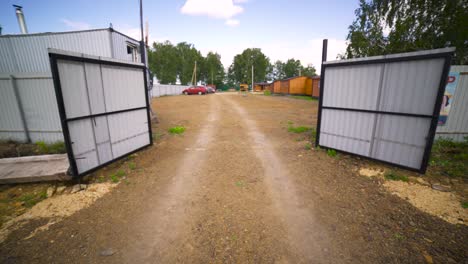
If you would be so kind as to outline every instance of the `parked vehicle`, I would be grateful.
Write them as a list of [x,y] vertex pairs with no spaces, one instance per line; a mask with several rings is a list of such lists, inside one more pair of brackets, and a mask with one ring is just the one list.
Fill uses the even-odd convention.
[[207,88],[207,92],[210,93],[214,93],[217,91],[213,88],[208,86],[209,87],[205,87]]
[[196,94],[200,95],[205,94],[208,92],[206,87],[202,86],[193,86],[186,89],[181,92],[186,95]]

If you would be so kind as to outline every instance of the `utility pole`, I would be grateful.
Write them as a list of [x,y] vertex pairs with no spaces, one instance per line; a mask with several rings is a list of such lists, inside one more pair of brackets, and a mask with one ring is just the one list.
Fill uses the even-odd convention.
[[254,91],[254,66],[252,63],[252,70],[251,68],[252,74],[252,94]]

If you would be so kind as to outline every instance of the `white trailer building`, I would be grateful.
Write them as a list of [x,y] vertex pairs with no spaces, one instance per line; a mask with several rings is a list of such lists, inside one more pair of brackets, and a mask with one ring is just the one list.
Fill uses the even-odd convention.
[[64,32],[53,32],[29,34],[1,35],[0,37],[0,140],[8,140],[37,142],[38,141],[53,142],[63,140],[60,121],[50,67],[48,52],[48,48],[52,48],[109,58],[134,62],[141,62],[140,53],[140,45],[138,41],[110,28]]

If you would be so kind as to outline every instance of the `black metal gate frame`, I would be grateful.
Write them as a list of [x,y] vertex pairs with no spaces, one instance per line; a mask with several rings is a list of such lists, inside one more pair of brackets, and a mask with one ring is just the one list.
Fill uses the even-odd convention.
[[[131,64],[122,62],[101,60],[97,59],[75,56],[49,52],[49,56],[53,80],[58,107],[64,139],[68,157],[70,163],[70,167],[73,178],[78,178],[95,171],[116,161],[126,157],[143,149],[153,144],[151,122],[149,103],[149,99],[147,89],[147,71],[144,65]],[[145,93],[146,106],[142,107],[125,109],[121,110],[89,115],[72,118],[68,118],[66,114],[61,85],[57,61],[59,59],[63,60],[97,64],[142,69],[144,76],[144,95]],[[110,115],[138,110],[141,110],[146,108],[148,129],[150,143],[137,149],[123,155],[84,172],[78,174],[78,170],[75,158],[73,154],[72,144],[69,131],[68,122],[78,120]]]
[[[334,63],[321,65],[321,72],[319,104],[317,125],[316,130],[316,140],[315,145],[327,149],[334,149],[319,144],[320,136],[322,109],[349,111],[362,112],[380,114],[404,116],[415,117],[430,118],[431,122],[429,132],[426,138],[426,144],[421,167],[417,169],[370,157],[336,149],[335,150],[343,153],[353,155],[371,160],[377,161],[394,166],[413,171],[416,171],[422,174],[426,172],[435,135],[445,88],[450,68],[450,64],[453,53],[453,51],[447,52],[431,54],[417,55],[401,57],[388,58],[369,60],[361,60]],[[435,104],[432,115],[427,115],[407,113],[360,109],[351,108],[331,107],[323,106],[323,102],[325,82],[325,69],[333,67],[359,65],[363,65],[383,63],[388,63],[419,60],[435,59],[433,58],[442,58],[445,60]]]

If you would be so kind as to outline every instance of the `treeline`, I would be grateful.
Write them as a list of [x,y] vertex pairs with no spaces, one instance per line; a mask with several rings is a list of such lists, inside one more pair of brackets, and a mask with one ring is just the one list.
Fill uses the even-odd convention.
[[165,84],[173,84],[180,83],[186,85],[191,84],[195,61],[197,62],[197,80],[207,84],[214,83],[218,88],[224,84],[231,86],[241,83],[250,83],[252,79],[252,65],[254,68],[254,81],[259,82],[272,81],[301,75],[306,76],[316,76],[316,69],[312,66],[306,67],[302,66],[299,60],[290,59],[285,62],[277,61],[271,64],[269,59],[259,48],[246,49],[242,53],[235,56],[233,62],[226,72],[222,64],[220,54],[209,52],[206,57],[202,56],[200,51],[195,48],[193,44],[182,42],[175,45],[168,41],[160,43],[154,42],[148,53],[149,65],[151,70],[156,76],[160,83]]
[[468,60],[468,1],[462,0],[360,0],[360,6],[355,12],[356,18],[349,27],[349,33],[347,37],[348,45],[346,52],[340,57],[349,58],[387,54],[448,47],[452,46],[456,48],[453,64],[466,64]]
[[225,72],[222,64],[220,60],[220,55],[216,53],[210,52],[204,58],[199,51],[191,44],[184,42],[179,43],[175,45],[168,41],[161,43],[154,42],[148,53],[148,61],[150,69],[156,76],[160,83],[165,84],[176,84],[178,80],[183,85],[191,84],[195,62],[197,62],[197,81],[199,80],[205,83],[213,83],[218,86],[223,84],[225,77]]

